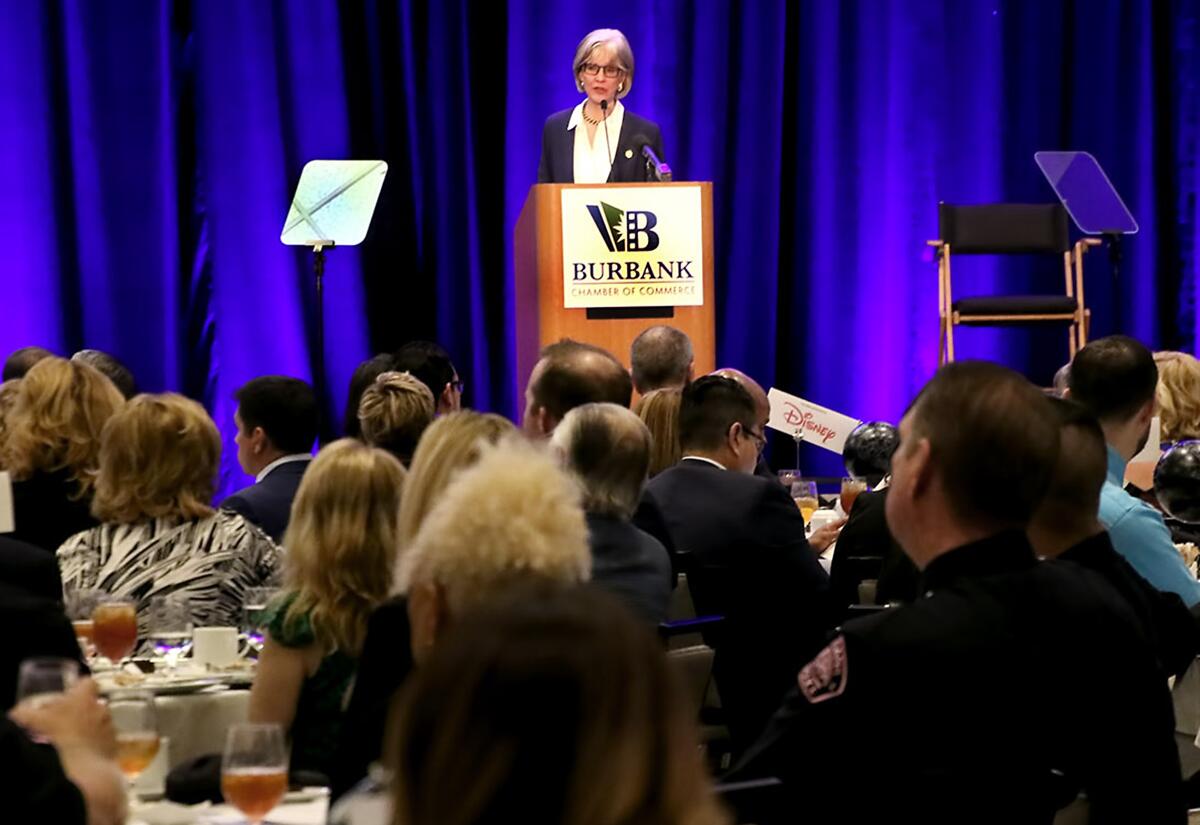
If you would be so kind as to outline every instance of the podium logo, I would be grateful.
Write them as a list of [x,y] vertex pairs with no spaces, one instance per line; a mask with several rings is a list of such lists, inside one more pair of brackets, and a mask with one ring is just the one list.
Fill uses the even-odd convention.
[[601,201],[599,205],[589,204],[587,208],[601,236],[610,252],[649,252],[658,248],[660,241],[658,233],[652,231],[657,224],[657,216],[650,211],[623,210]]

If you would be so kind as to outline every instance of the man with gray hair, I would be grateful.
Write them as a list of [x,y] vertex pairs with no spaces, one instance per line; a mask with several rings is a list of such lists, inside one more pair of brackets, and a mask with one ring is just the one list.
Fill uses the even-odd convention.
[[570,410],[552,434],[551,443],[562,453],[565,465],[581,485],[592,558],[592,581],[616,595],[638,616],[656,625],[666,619],[673,577],[669,555],[662,543],[630,522],[648,473],[651,437],[644,423],[631,411],[614,403],[590,403]]
[[658,325],[647,328],[636,337],[631,346],[631,367],[633,384],[640,396],[657,389],[670,388],[682,389],[692,380],[694,355],[691,341],[684,332],[669,326]]

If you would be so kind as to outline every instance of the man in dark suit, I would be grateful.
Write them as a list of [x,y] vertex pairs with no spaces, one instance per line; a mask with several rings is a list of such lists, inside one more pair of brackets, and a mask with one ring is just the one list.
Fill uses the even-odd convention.
[[668,554],[662,543],[630,522],[648,473],[651,436],[644,423],[632,411],[612,403],[591,403],[570,410],[554,432],[551,443],[563,454],[567,468],[582,486],[592,560],[591,582],[613,593],[639,617],[656,626],[666,620],[669,600],[674,579]]
[[238,460],[243,470],[257,479],[255,484],[228,497],[222,503],[222,508],[238,512],[260,527],[277,543],[281,542],[289,520],[291,506],[302,477],[311,461],[311,451],[317,435],[317,406],[312,388],[301,380],[283,376],[265,376],[248,381],[236,394],[238,406],[234,416],[237,429]]
[[846,523],[839,536],[830,571],[831,590],[839,606],[843,608],[858,603],[858,585],[865,579],[877,578],[876,605],[912,602],[918,595],[919,572],[892,536],[886,521],[887,489],[879,491],[867,491],[858,496]]
[[629,407],[632,396],[632,383],[628,371],[611,353],[599,347],[569,339],[564,339],[543,348],[528,380],[526,391],[526,406],[522,422],[525,433],[534,438],[547,438],[569,410],[587,403],[607,402]]
[[428,387],[435,400],[435,415],[442,416],[461,409],[464,384],[447,351],[437,343],[425,341],[413,341],[404,345],[392,355],[393,365],[391,369],[402,372],[409,372]]
[[1044,823],[1081,788],[1088,796],[1091,822],[1181,823],[1186,819],[1170,696],[1152,649],[1128,605],[1104,579],[1085,569],[1038,562],[1025,531],[1050,481],[1059,450],[1058,425],[1042,392],[1011,370],[984,362],[956,362],[940,369],[903,418],[886,508],[888,527],[922,573],[922,597],[912,604],[845,623],[827,646],[795,675],[795,688],[734,775],[779,777],[786,784],[791,821]]
[[7,583],[0,583],[0,625],[9,630],[0,636],[0,713],[14,705],[20,664],[29,658],[54,657],[69,659],[79,663],[81,671],[86,671],[78,642],[60,603],[61,594],[56,599],[48,599]]
[[682,392],[679,429],[684,459],[648,482],[633,523],[660,539],[674,556],[677,568],[687,572],[690,590],[699,615],[724,615],[726,622],[716,645],[714,673],[736,750],[747,745],[761,729],[794,680],[795,672],[820,647],[831,624],[827,577],[813,548],[823,549],[834,539],[837,529],[815,532],[813,546],[805,538],[804,519],[790,496],[776,480],[753,476],[764,436],[755,424],[756,408],[749,391],[731,378],[712,375],[697,379]]
[[0,536],[0,583],[52,602],[61,602],[63,594],[61,576],[56,557],[37,546],[4,536]]

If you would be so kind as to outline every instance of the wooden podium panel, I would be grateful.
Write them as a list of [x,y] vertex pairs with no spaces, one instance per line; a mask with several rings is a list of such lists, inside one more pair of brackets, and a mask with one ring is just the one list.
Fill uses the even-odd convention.
[[[678,328],[689,336],[693,344],[696,376],[715,370],[715,327],[711,182],[693,183],[589,184],[539,184],[531,187],[517,223],[514,236],[515,309],[518,397],[522,392],[542,346],[567,337],[605,348],[628,366],[631,342],[647,327],[661,324]],[[587,308],[564,308],[561,191],[566,188],[587,189],[662,187],[671,186],[701,187],[703,305],[671,307],[672,317],[662,317],[651,308],[635,307],[618,311],[635,317],[589,318]],[[615,310],[598,310],[609,315]]]

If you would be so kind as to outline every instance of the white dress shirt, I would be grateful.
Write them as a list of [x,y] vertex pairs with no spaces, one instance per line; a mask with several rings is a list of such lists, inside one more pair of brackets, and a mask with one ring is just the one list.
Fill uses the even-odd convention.
[[[573,167],[574,175],[574,183],[604,183],[608,180],[617,147],[623,121],[624,108],[620,100],[615,103],[606,121],[597,126],[593,142],[589,145],[586,125],[583,119],[585,100],[574,109],[567,126],[568,131],[575,130]],[[607,142],[604,134],[607,127],[608,137]]]
[[283,456],[273,461],[261,470],[256,476],[256,483],[260,482],[264,479],[275,469],[282,464],[310,460],[314,457],[308,453],[297,453]]

